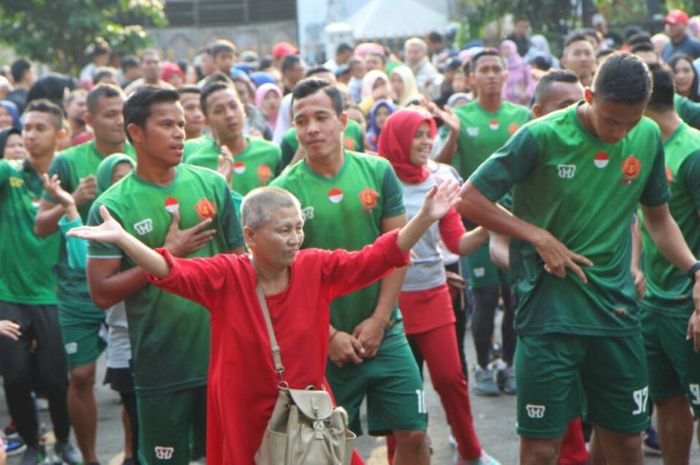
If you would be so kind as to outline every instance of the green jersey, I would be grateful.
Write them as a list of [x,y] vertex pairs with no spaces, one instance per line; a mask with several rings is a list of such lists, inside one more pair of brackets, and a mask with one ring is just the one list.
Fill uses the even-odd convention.
[[183,160],[185,160],[194,153],[198,151],[203,147],[214,143],[214,142],[210,135],[205,134],[199,137],[191,139],[185,141],[184,145],[183,154]]
[[691,100],[685,97],[675,94],[674,97],[674,103],[676,111],[680,118],[692,127],[700,130],[700,103]]
[[[343,140],[344,148],[351,151],[360,152],[365,152],[364,135],[361,126],[354,120],[348,119],[344,134]],[[284,133],[280,145],[282,157],[282,168],[286,167],[292,160],[299,146],[299,142],[297,136],[296,130],[293,126]]]
[[[244,151],[234,156],[234,161],[232,179],[232,186],[234,190],[243,196],[255,188],[267,185],[280,172],[280,150],[276,145],[261,138],[246,137],[247,147]],[[184,159],[186,163],[197,166],[205,167],[216,171],[220,149],[212,139],[208,144],[203,145],[195,152]]]
[[564,280],[546,272],[540,257],[532,245],[516,239],[511,240],[510,261],[517,292],[521,298],[516,314],[515,329],[522,335],[561,333],[595,336],[638,334],[639,326],[635,287],[630,271],[631,251],[630,223],[640,201],[647,206],[658,206],[668,201],[669,195],[664,168],[664,156],[658,126],[645,117],[618,144],[606,144],[587,131],[579,122],[576,105],[543,117],[525,126],[474,173],[470,180],[489,200],[496,201],[513,188],[513,213],[524,220],[547,230],[571,250],[590,259],[594,266],[583,267],[589,283],[584,285],[571,271]]
[[0,244],[0,301],[31,305],[56,305],[56,277],[54,267],[58,259],[60,232],[53,233],[45,238],[40,238],[34,234],[34,224],[44,183],[28,161],[0,160],[0,226]]
[[[669,208],[691,250],[696,256],[700,254],[700,218],[697,214],[700,210],[700,132],[682,123],[664,144],[667,179],[670,185],[671,198]],[[658,308],[688,317],[693,310],[692,291],[692,284],[688,276],[665,259],[652,240],[642,222],[643,252],[643,267],[647,282],[647,289],[642,305],[646,308]]]
[[[530,119],[530,111],[525,107],[506,101],[502,105],[496,113],[490,113],[484,110],[476,100],[454,110],[460,121],[460,129],[457,141],[457,151],[451,165],[457,168],[461,176],[466,179],[492,154],[499,148],[524,124]],[[441,129],[441,137],[446,138],[450,129],[443,125]]]
[[[305,220],[304,229],[305,237],[304,246],[325,249],[335,249],[358,250],[371,243],[382,234],[382,219],[405,214],[401,187],[392,168],[386,159],[352,152],[346,150],[344,165],[334,178],[325,178],[313,172],[305,161],[295,164],[274,181],[273,185],[286,189],[300,200]],[[336,328],[351,333],[358,324],[370,316],[375,309],[379,292],[379,282],[361,290],[333,301],[331,305],[331,321]],[[395,307],[392,321],[400,318]]]
[[[241,228],[236,216],[229,190],[223,177],[209,170],[182,164],[177,167],[177,175],[169,186],[160,186],[144,181],[132,172],[100,196],[91,209],[88,224],[95,225],[102,223],[99,206],[103,204],[126,230],[151,248],[163,245],[172,220],[171,213],[177,210],[180,215],[180,229],[187,229],[207,218],[213,218],[211,225],[217,232],[213,240],[188,257],[203,257],[231,251],[243,244]],[[132,350],[136,392],[144,394],[156,394],[206,384],[209,353],[209,313],[200,306],[149,284],[125,300]],[[121,259],[121,270],[132,268],[135,264],[114,244],[90,242],[88,254],[89,259]]]
[[[104,320],[105,316],[104,312],[94,306],[89,294],[84,270],[70,268],[68,264],[68,257],[65,240],[61,240],[61,244],[58,265],[58,303],[61,313],[62,321],[74,320],[77,324],[87,318],[93,320]],[[77,189],[82,178],[92,175],[96,175],[97,168],[103,158],[111,154],[100,154],[97,150],[94,141],[89,141],[83,144],[69,148],[56,155],[49,170],[49,175],[58,175],[63,189],[68,192],[72,192]],[[92,200],[78,207],[82,221],[86,223]],[[132,146],[126,142],[124,152],[135,159],[135,153]],[[52,203],[57,203],[48,193],[44,192],[43,198]]]

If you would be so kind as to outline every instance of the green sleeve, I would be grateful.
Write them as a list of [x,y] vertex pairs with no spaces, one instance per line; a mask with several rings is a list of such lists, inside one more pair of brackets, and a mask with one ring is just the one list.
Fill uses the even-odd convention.
[[[124,255],[121,249],[117,246],[113,244],[94,241],[89,241],[88,244],[87,258],[110,259],[122,259]],[[103,221],[99,212],[101,203],[97,199],[92,205],[89,212],[87,224],[90,226],[95,226],[100,225]],[[121,221],[117,218],[112,209],[110,209],[110,212],[115,219],[121,223]]]
[[700,129],[700,103],[694,102],[685,97],[680,96],[676,94],[674,98],[675,107],[678,114],[684,122],[697,129]]
[[10,176],[11,168],[9,164],[6,160],[0,160],[0,187],[8,181]]
[[[242,246],[244,242],[241,225],[239,219],[236,208],[234,204],[232,191],[227,186],[224,191],[222,208],[221,213],[221,225],[223,237],[223,243],[226,252]],[[241,196],[237,194],[239,198]]]
[[403,192],[399,181],[392,167],[387,162],[382,188],[382,194],[384,198],[382,218],[388,218],[398,216],[405,213],[405,207],[403,201]]
[[664,151],[661,142],[659,140],[651,173],[648,180],[641,197],[640,202],[644,205],[651,207],[657,206],[666,203],[670,200],[670,194],[666,175]]
[[71,237],[66,235],[70,230],[83,225],[82,219],[79,216],[74,220],[70,222],[64,214],[59,220],[58,224],[65,239],[66,243],[66,249],[69,269],[85,270],[86,266],[87,248],[87,241],[76,237]]
[[232,189],[230,189],[231,199],[232,200],[237,219],[239,219],[238,220],[240,224],[241,218],[241,207],[243,198],[239,193]]
[[679,168],[678,176],[692,197],[696,210],[700,210],[700,149],[686,158]]
[[352,151],[361,152],[365,152],[364,138],[361,127],[356,121],[352,120],[348,120],[348,124],[345,131],[348,136],[354,140],[355,146]]
[[[61,182],[61,187],[68,192],[72,193],[78,186],[72,186],[70,180],[70,170],[67,159],[63,155],[59,154],[53,160],[48,172],[49,176],[57,175]],[[57,203],[56,199],[50,196],[45,190],[41,198],[55,204]]]
[[539,151],[537,142],[528,129],[521,129],[501,148],[492,155],[473,173],[469,179],[482,194],[495,203],[509,192],[513,185],[526,179],[536,166],[539,158]]

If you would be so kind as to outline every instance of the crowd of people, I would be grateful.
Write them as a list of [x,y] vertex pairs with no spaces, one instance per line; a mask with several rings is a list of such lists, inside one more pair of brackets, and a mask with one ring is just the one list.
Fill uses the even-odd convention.
[[[368,434],[387,437],[388,461],[397,465],[431,463],[423,374],[426,366],[450,427],[456,465],[497,465],[498,445],[481,443],[469,396],[516,395],[521,464],[642,464],[644,450],[662,455],[664,465],[688,464],[700,395],[700,217],[700,21],[674,9],[664,18],[665,32],[652,35],[635,25],[618,34],[597,14],[591,28],[573,31],[564,39],[561,57],[554,56],[544,35],[530,36],[527,20],[517,19],[513,33],[494,47],[477,40],[456,51],[440,33],[407,39],[399,52],[376,43],[340,44],[334,57],[323,64],[307,65],[291,43],[278,43],[267,57],[220,38],[207,45],[192,64],[163,62],[157,49],[119,58],[102,42],[89,49],[90,62],[77,77],[51,73],[37,79],[33,63],[23,57],[0,69],[0,368],[10,420],[0,437],[0,456],[22,454],[19,465],[36,465],[47,460],[37,409],[48,408],[55,437],[55,460],[70,465],[101,463],[96,448],[98,415],[94,392],[97,360],[106,351],[106,383],[119,394],[123,408],[124,464],[252,464],[272,413],[278,385],[265,319],[255,291],[261,287],[278,339],[289,387],[327,389],[347,412],[350,430],[361,435],[360,408],[366,402]],[[468,370],[463,340],[471,327],[476,363]],[[494,336],[497,311],[502,311],[500,339]],[[351,463],[364,463],[356,450]]]

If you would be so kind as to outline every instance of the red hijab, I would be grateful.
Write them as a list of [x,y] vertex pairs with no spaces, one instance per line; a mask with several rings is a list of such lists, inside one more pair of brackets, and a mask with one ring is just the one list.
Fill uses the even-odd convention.
[[393,167],[399,179],[407,184],[417,184],[426,180],[430,174],[426,167],[413,164],[410,160],[411,149],[414,137],[420,125],[427,122],[430,128],[430,137],[434,137],[436,130],[434,119],[425,112],[409,109],[405,109],[393,113],[387,119],[379,137],[378,146],[378,154],[388,159]]

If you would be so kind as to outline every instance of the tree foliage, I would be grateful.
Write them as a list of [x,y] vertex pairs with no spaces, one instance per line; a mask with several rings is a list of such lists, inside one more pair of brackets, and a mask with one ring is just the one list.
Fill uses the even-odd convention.
[[162,0],[3,0],[0,4],[0,41],[12,47],[17,53],[48,64],[55,70],[76,74],[80,68],[90,60],[86,53],[87,47],[104,39],[117,52],[132,52],[149,44],[150,38],[142,25],[164,26],[166,22]]

